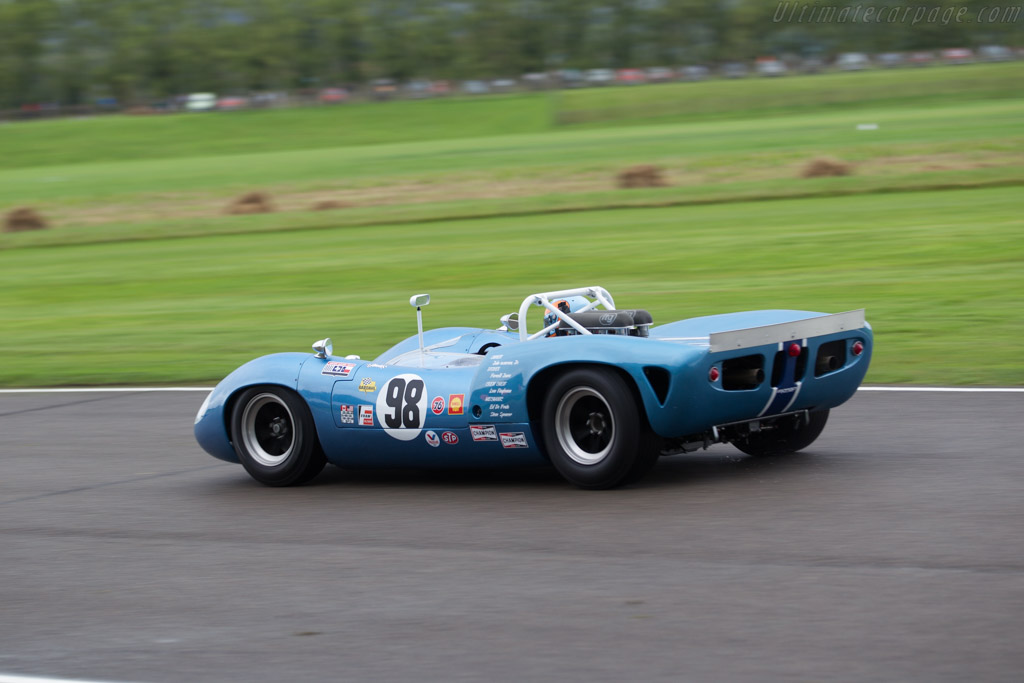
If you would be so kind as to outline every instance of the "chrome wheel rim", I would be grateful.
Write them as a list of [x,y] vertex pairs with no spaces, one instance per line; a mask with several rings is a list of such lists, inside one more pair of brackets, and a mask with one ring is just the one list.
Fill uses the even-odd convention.
[[588,387],[575,387],[563,395],[557,407],[555,417],[556,434],[562,450],[575,462],[582,465],[595,465],[606,458],[611,449],[615,431],[614,419],[609,405],[599,393]]
[[246,450],[257,463],[266,467],[276,467],[285,462],[294,451],[296,438],[295,422],[289,408],[275,393],[262,393],[250,400],[243,411],[242,420],[242,439]]

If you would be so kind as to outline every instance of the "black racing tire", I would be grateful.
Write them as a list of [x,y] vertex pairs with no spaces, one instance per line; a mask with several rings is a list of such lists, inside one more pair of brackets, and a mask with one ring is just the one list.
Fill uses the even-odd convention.
[[802,414],[780,418],[771,428],[752,433],[741,439],[733,441],[733,445],[742,452],[754,456],[775,456],[788,454],[804,449],[817,439],[825,427],[829,414],[829,409],[808,412],[808,420],[805,421]]
[[244,390],[234,403],[230,422],[232,443],[242,465],[254,479],[265,485],[279,487],[302,484],[316,476],[326,466],[326,459],[318,439],[312,416],[307,404],[295,392],[280,386],[257,386]]
[[542,409],[541,429],[545,448],[550,460],[558,472],[569,482],[583,489],[607,489],[638,479],[650,469],[658,455],[637,401],[625,379],[609,368],[591,367],[571,370],[558,377],[549,388]]

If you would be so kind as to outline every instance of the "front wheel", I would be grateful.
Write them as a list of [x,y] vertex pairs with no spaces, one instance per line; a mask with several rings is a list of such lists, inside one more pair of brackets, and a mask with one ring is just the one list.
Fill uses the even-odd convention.
[[734,441],[733,445],[741,451],[753,456],[774,456],[792,453],[807,447],[816,440],[823,430],[829,415],[829,409],[808,412],[805,420],[804,414],[780,418],[771,426],[749,434],[741,439]]
[[254,479],[269,486],[289,486],[304,483],[318,474],[326,464],[326,459],[317,438],[312,416],[306,403],[293,391],[277,386],[247,388],[239,397],[232,412],[231,429],[232,442],[241,463]]
[[558,378],[549,389],[543,406],[542,421],[543,441],[552,464],[567,481],[584,489],[607,489],[638,478],[647,471],[657,458],[657,451],[652,447],[646,426],[633,393],[625,381],[614,371],[604,368],[589,368],[569,371]]

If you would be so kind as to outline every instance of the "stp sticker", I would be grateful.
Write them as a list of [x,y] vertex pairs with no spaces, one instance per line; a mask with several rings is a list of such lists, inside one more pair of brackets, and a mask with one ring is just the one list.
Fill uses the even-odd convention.
[[371,378],[362,378],[357,389],[361,392],[373,392],[377,389],[375,381]]
[[500,433],[500,439],[503,448],[527,448],[528,446],[524,433],[520,432],[515,432],[511,433]]
[[444,412],[446,403],[445,404],[445,399],[441,396],[436,396],[431,403],[431,410],[433,414],[438,415],[442,414]]
[[474,442],[493,441],[498,441],[498,436],[494,425],[472,425],[469,427],[471,437]]
[[344,424],[354,424],[354,406],[350,405],[340,405],[340,422]]
[[374,426],[373,411],[373,405],[359,405],[359,425],[371,427]]
[[434,431],[427,431],[425,434],[425,438],[428,445],[432,447],[438,447],[440,443],[438,436]]
[[321,373],[323,375],[331,375],[343,377],[348,377],[355,367],[355,363],[349,363],[334,361],[329,361],[323,366]]
[[449,431],[445,431],[441,436],[441,438],[446,444],[450,445],[454,445],[458,443],[459,439],[457,435],[453,432]]
[[383,386],[377,397],[376,406],[379,422],[389,436],[404,441],[409,441],[418,437],[422,429],[428,405],[428,396],[423,378],[414,374],[401,374],[390,379]]
[[448,415],[463,415],[464,398],[464,394],[450,394],[448,400]]

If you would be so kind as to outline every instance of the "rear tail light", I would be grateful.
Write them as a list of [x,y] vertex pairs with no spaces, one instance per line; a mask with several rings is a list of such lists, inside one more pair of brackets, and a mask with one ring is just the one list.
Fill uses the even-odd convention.
[[709,372],[708,378],[710,382],[717,382],[720,376],[720,372],[718,368],[713,366]]
[[851,348],[851,351],[854,356],[858,356],[862,354],[864,350],[864,343],[858,340],[854,342]]

